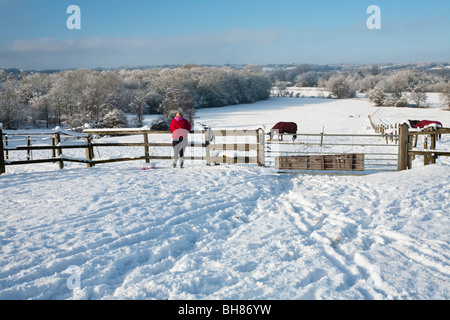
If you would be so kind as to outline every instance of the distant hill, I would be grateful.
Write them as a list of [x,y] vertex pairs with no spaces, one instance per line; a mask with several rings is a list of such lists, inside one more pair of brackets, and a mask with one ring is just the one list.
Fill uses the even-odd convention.
[[[404,69],[429,70],[433,72],[450,73],[450,62],[422,62],[418,63],[383,63],[361,64],[329,64],[325,65],[309,64],[296,63],[286,64],[259,64],[258,66],[267,70],[274,70],[293,69],[303,66],[307,66],[315,71],[335,71],[371,68],[375,65],[382,71],[396,71]],[[135,70],[141,70],[159,68],[163,69],[166,68],[170,69],[182,66],[183,65],[149,65],[147,66],[124,66],[112,68],[94,68],[93,70],[101,71],[104,70],[116,70],[120,69]],[[218,67],[225,66],[234,69],[241,69],[248,65],[244,64],[231,64],[217,65],[203,64],[200,66],[211,67]],[[59,72],[67,69],[47,69],[49,70],[22,70],[29,73],[36,72],[50,74]],[[2,69],[7,74],[19,75],[22,71],[21,69],[15,68]]]

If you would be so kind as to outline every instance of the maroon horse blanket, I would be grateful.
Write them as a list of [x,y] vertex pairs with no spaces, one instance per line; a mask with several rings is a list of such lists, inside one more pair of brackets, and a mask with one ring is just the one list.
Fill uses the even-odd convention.
[[410,120],[411,127],[414,128],[418,128],[422,129],[427,126],[435,124],[437,128],[438,127],[443,127],[442,123],[438,121],[426,120]]
[[[280,135],[280,140],[283,140],[283,138],[282,134],[285,133],[296,134],[298,128],[296,123],[292,122],[279,122],[273,126],[271,130],[271,134],[277,130],[278,130],[278,134]],[[294,135],[293,138],[294,141],[296,139],[296,135]]]
[[[434,125],[438,128],[442,128],[443,127],[442,123],[438,121],[428,120],[408,120],[410,124],[411,128],[420,129],[422,129],[430,125]],[[440,134],[436,137],[439,139],[441,139],[441,135]]]

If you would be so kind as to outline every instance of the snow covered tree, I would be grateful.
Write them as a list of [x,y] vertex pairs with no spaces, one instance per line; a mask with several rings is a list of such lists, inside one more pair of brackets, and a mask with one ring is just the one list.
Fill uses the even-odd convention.
[[150,129],[156,131],[168,131],[169,129],[170,124],[168,121],[168,120],[161,116],[161,117],[155,120],[151,123]]
[[54,116],[58,126],[62,126],[62,118],[67,114],[73,114],[73,111],[78,102],[79,98],[82,98],[74,95],[69,81],[63,77],[59,77],[46,97],[46,100],[49,105],[54,113]]
[[351,98],[355,96],[356,92],[350,86],[347,80],[343,75],[339,74],[340,75],[335,75],[331,77],[328,81],[327,86],[329,90],[338,99],[342,99]]
[[296,86],[299,87],[317,87],[319,79],[319,73],[315,71],[309,71],[298,76],[297,79]]
[[237,74],[237,79],[240,79],[239,83],[240,87],[240,92],[245,91],[247,99],[243,101],[238,99],[239,103],[252,103],[256,101],[262,100],[266,100],[270,98],[270,91],[272,87],[270,80],[259,72],[256,72],[252,69],[245,69]]
[[370,101],[374,102],[376,106],[383,106],[385,102],[386,97],[385,88],[383,85],[379,85],[376,87],[368,93],[368,97]]
[[420,103],[422,102],[426,102],[427,100],[427,95],[423,86],[422,85],[418,85],[414,87],[409,97],[416,105],[416,107],[420,107]]
[[397,100],[396,99],[394,106],[397,108],[403,108],[408,106],[406,98],[401,98]]
[[450,82],[448,82],[442,87],[441,91],[440,98],[442,102],[447,109],[450,109]]
[[390,88],[390,92],[394,94],[396,97],[401,98],[403,92],[410,90],[419,84],[420,78],[417,73],[411,70],[402,70],[397,72],[390,76],[387,80]]
[[282,97],[283,95],[284,97],[284,93],[287,88],[287,84],[285,82],[281,81],[276,81],[275,84],[276,89],[277,87],[278,92],[278,96]]
[[373,64],[375,65],[372,65],[371,75],[374,76],[376,76],[380,74],[380,69],[378,65],[377,64]]
[[104,115],[102,119],[94,124],[93,127],[96,128],[124,128],[128,127],[128,121],[125,115],[121,110],[117,109],[113,109]]
[[92,121],[99,121],[110,111],[119,108],[120,97],[123,91],[123,85],[121,81],[117,76],[117,75],[111,72],[102,72],[88,78],[88,82],[86,88],[82,91],[83,96],[82,107],[84,111]]
[[143,126],[144,114],[147,108],[148,108],[147,101],[147,97],[144,91],[140,90],[136,90],[134,98],[130,105],[130,110],[134,115],[134,125],[138,127],[142,127]]
[[0,120],[3,124],[5,129],[10,129],[17,125],[19,119],[19,115],[18,108],[20,104],[20,98],[18,92],[19,84],[13,75],[9,75],[4,83],[0,84]]
[[390,92],[392,92],[396,97],[400,98],[402,94],[402,92],[406,90],[408,87],[408,83],[406,78],[403,73],[395,73],[395,74],[391,76],[388,80],[390,85]]
[[159,112],[161,112],[169,121],[175,117],[176,113],[180,111],[183,112],[185,118],[191,123],[195,114],[195,103],[188,89],[182,90],[175,88],[169,88],[166,93],[164,99],[159,108]]

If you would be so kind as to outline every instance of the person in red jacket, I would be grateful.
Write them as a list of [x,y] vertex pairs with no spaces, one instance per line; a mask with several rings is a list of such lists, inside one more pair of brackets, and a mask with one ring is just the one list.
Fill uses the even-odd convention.
[[175,169],[178,159],[179,159],[180,168],[183,168],[184,162],[184,151],[187,146],[188,142],[188,135],[191,129],[191,125],[187,120],[183,118],[183,112],[178,112],[175,118],[171,121],[170,126],[170,131],[172,132],[172,136],[174,152],[173,162],[173,166]]

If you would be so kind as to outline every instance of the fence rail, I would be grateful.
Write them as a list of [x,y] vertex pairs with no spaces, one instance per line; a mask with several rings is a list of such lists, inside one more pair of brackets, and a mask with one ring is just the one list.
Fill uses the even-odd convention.
[[[64,168],[64,162],[70,162],[83,163],[90,167],[100,164],[117,162],[142,160],[148,163],[152,160],[172,160],[172,142],[158,142],[150,141],[150,137],[157,135],[171,135],[170,131],[153,131],[141,129],[92,129],[79,133],[61,130],[33,131],[4,131],[0,130],[2,140],[0,154],[0,174],[6,173],[6,166],[43,163],[59,163],[60,170]],[[196,137],[195,141],[189,142],[187,147],[195,151],[185,154],[185,160],[196,160],[205,161],[209,165],[225,163],[244,163],[264,165],[260,160],[264,156],[259,154],[265,150],[259,146],[265,142],[259,139],[264,138],[263,130],[192,130],[190,136]],[[95,149],[99,155],[100,148],[115,147],[121,148],[132,147],[141,147],[144,153],[137,156],[125,156],[110,158],[95,157]],[[98,142],[93,138],[97,135],[106,136],[131,136],[142,135],[144,142]],[[67,155],[63,150],[85,149],[85,157]],[[33,157],[33,151],[47,151],[52,151],[51,157],[45,156],[37,159]],[[26,159],[11,159],[10,152],[26,152]],[[150,148],[166,148],[166,154],[150,154]],[[236,141],[236,137],[243,137],[244,141]],[[78,139],[68,142],[63,139]],[[231,141],[219,141],[224,138]],[[226,152],[232,152],[231,156]]]
[[[424,156],[424,165],[427,165],[436,163],[437,158],[443,156],[450,156],[450,151],[443,151],[436,150],[437,146],[437,141],[443,136],[441,135],[450,134],[450,128],[443,128],[435,129],[434,127],[430,127],[426,129],[421,131],[408,131],[407,150],[407,159],[403,159],[403,167],[406,167],[408,169],[412,168],[412,162],[416,156]],[[418,144],[419,136],[423,136],[424,140],[423,139],[422,150],[418,149]],[[402,130],[408,130],[407,124],[404,124]],[[427,142],[429,137],[430,143]]]
[[[283,134],[283,140],[267,139],[263,130],[199,130],[191,132],[188,145],[189,152],[185,152],[185,160],[204,161],[206,165],[246,163],[276,168],[276,163],[292,163],[281,157],[296,158],[297,164],[289,166],[311,170],[321,168],[337,171],[359,171],[363,173],[386,171],[398,171],[412,168],[412,160],[417,156],[423,156],[425,165],[435,163],[437,158],[443,156],[450,156],[450,150],[436,150],[438,137],[450,133],[450,128],[425,131],[410,131],[407,124],[397,126],[398,134],[388,134],[396,144],[390,143],[385,134],[313,134],[307,133]],[[148,163],[152,160],[172,160],[172,145],[169,132],[138,129],[92,129],[79,133],[63,130],[31,131],[4,131],[0,128],[2,139],[0,146],[0,174],[6,173],[6,166],[46,163],[58,163],[61,170],[66,162],[82,163],[90,167],[100,164],[127,161],[144,161]],[[121,156],[102,158],[99,151],[109,147],[126,148],[136,147],[137,154],[133,155],[129,152]],[[142,142],[130,141],[98,141],[93,138],[97,135],[108,136],[142,136]],[[423,149],[419,149],[418,143],[419,135],[424,137]],[[166,150],[158,154],[150,152],[150,148]],[[152,138],[166,134],[168,137],[158,141]],[[12,157],[12,153],[21,153],[23,158]],[[352,167],[346,158],[353,154]],[[69,151],[79,152],[77,156],[71,155]],[[35,157],[37,152],[42,157]],[[322,167],[315,164],[323,163]],[[81,157],[79,151],[84,151]]]

